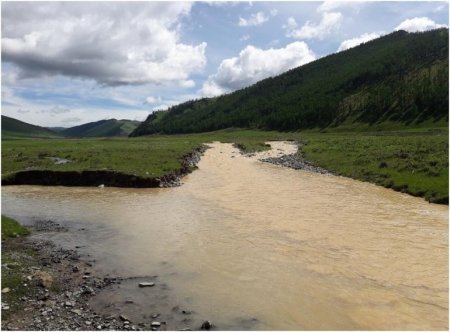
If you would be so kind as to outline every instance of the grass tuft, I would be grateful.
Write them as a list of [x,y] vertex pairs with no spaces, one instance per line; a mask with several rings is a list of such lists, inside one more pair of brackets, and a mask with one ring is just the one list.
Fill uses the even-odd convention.
[[16,221],[12,219],[2,215],[1,218],[1,228],[2,240],[9,238],[10,238],[29,235],[30,231],[26,228],[22,226]]

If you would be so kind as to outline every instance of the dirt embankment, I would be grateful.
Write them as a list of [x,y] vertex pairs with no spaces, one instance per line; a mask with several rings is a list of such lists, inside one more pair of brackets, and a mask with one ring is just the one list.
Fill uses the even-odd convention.
[[24,171],[20,171],[2,180],[2,185],[23,185],[72,186],[99,186],[122,187],[147,188],[164,187],[175,187],[180,185],[181,178],[191,172],[199,161],[206,148],[204,145],[181,157],[183,158],[180,168],[168,174],[158,177],[148,178],[135,175],[122,173],[117,171],[97,170],[73,171],[30,170]]

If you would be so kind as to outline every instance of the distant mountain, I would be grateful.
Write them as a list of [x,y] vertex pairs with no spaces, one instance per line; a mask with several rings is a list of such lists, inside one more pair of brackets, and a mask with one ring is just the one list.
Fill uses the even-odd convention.
[[57,138],[62,136],[56,132],[43,127],[38,126],[23,122],[13,118],[2,115],[1,118],[1,135],[2,139],[23,138]]
[[108,120],[101,120],[96,122],[92,122],[62,130],[60,133],[66,137],[101,137],[124,136],[128,136],[140,123],[139,121],[110,119]]
[[168,111],[152,113],[130,136],[135,136],[162,133],[168,134],[211,131],[230,127],[253,128],[288,131],[305,129],[348,128],[354,129],[380,126],[384,124],[396,126],[416,126],[426,123],[448,124],[449,100],[449,47],[449,38],[448,29],[439,29],[420,33],[408,33],[404,31],[398,31],[342,52],[330,55],[289,71],[281,75],[263,80],[249,87],[218,97],[190,101],[171,107]]
[[64,127],[45,127],[48,129],[55,132],[60,132],[68,128]]

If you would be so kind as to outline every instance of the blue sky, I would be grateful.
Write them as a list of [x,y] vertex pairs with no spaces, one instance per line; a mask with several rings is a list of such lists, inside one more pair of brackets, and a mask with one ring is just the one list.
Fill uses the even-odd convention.
[[149,113],[190,99],[227,93],[327,55],[353,47],[360,43],[400,29],[412,32],[429,30],[448,25],[448,2],[372,2],[356,1],[298,2],[83,2],[62,3],[54,2],[2,2],[2,114],[38,125],[68,127],[87,122],[111,118],[144,120]]

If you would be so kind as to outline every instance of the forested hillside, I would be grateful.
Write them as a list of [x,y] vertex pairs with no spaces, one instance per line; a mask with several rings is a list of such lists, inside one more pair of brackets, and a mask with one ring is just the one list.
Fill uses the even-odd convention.
[[166,134],[210,131],[232,127],[269,129],[287,131],[306,129],[375,127],[385,124],[404,126],[418,126],[424,123],[448,124],[448,29],[440,29],[421,33],[408,33],[404,31],[398,31],[348,50],[325,57],[275,77],[266,79],[246,88],[222,96],[191,101],[172,107],[168,111],[151,114],[130,136],[137,136],[158,133]]

